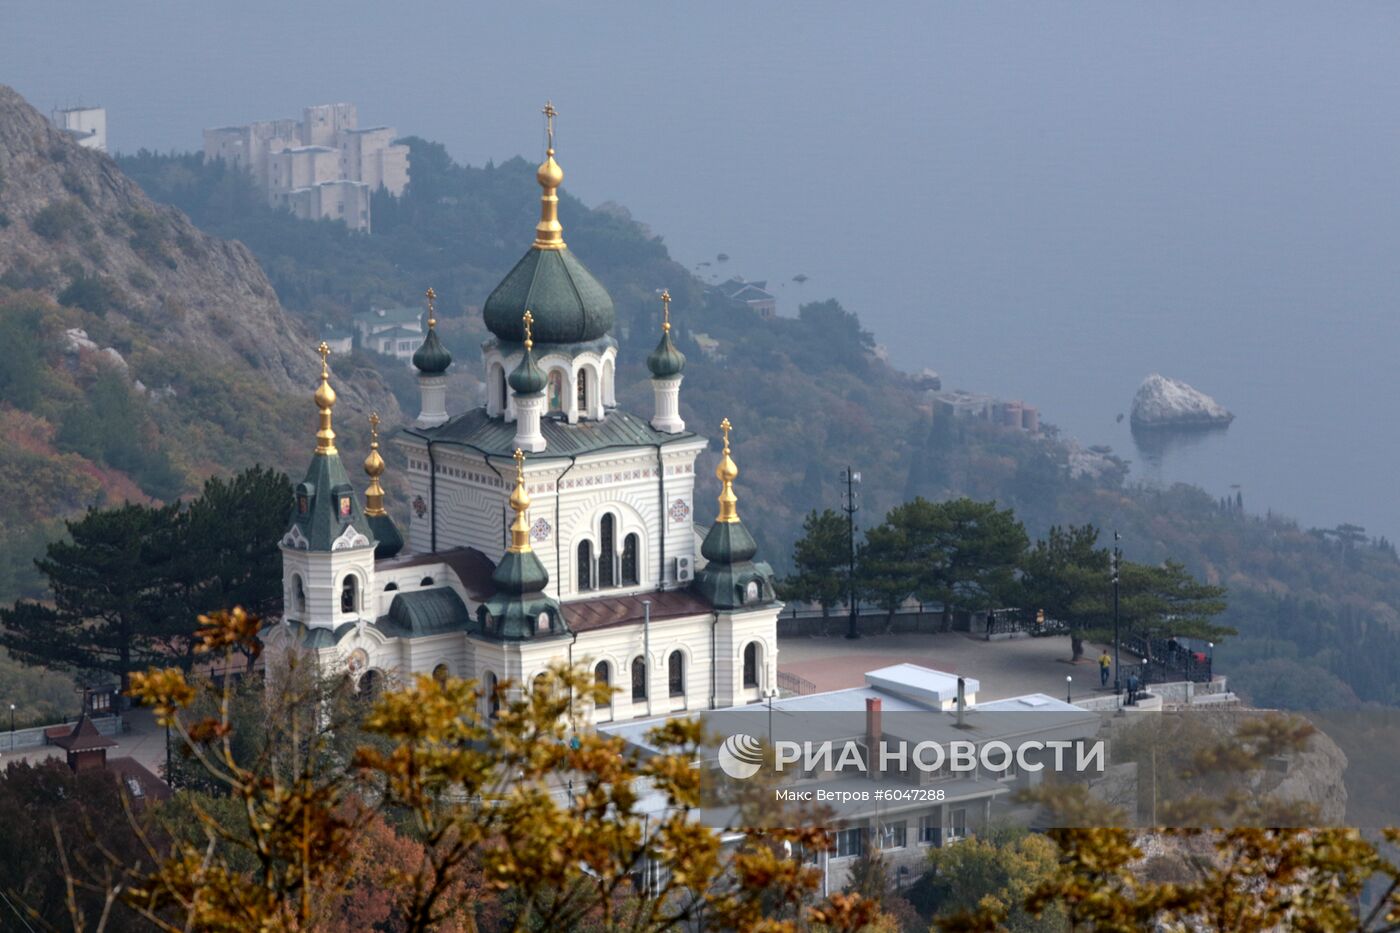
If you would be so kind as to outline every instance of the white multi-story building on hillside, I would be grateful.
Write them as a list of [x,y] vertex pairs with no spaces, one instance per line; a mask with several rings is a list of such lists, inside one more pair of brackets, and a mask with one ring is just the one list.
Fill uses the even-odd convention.
[[[544,192],[534,244],[485,302],[484,404],[463,412],[447,412],[444,381],[453,360],[436,333],[430,289],[426,332],[413,356],[420,387],[420,415],[392,438],[406,455],[413,510],[406,541],[383,508],[377,439],[364,468],[372,478],[362,506],[335,449],[328,366],[315,396],[322,417],[315,456],[297,494],[283,548],[285,619],[264,631],[265,641],[312,650],[325,667],[349,670],[363,691],[420,672],[474,678],[484,685],[530,683],[556,661],[588,665],[598,680],[618,688],[612,703],[591,713],[598,722],[733,706],[776,694],[777,602],[770,566],[755,559],[757,546],[739,516],[727,420],[716,466],[708,440],[687,429],[678,405],[685,360],[670,336],[669,294],[658,348],[647,357],[655,404],[650,418],[617,408],[614,306],[606,290],[565,246],[557,211],[562,172],[555,160],[552,145],[536,176]],[[696,469],[714,469],[721,486],[716,519],[701,538],[694,520],[706,508],[695,500]]]
[[105,109],[97,107],[75,107],[55,110],[50,117],[57,128],[70,134],[81,146],[103,152],[107,152],[107,121]]
[[370,229],[370,196],[381,188],[398,197],[408,183],[408,147],[392,142],[397,134],[393,127],[379,126],[360,129],[356,105],[347,102],[306,107],[301,121],[278,120],[204,130],[205,161],[222,160],[234,168],[246,169],[266,191],[271,205],[287,208],[301,218],[342,220],[354,230]]

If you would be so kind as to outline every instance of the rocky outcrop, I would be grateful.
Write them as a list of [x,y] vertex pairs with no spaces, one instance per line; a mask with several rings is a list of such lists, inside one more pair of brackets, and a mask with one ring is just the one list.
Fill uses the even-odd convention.
[[[108,328],[132,343],[182,348],[200,356],[252,369],[275,390],[309,392],[320,374],[313,336],[283,309],[255,257],[241,243],[206,236],[176,209],[154,202],[103,153],[79,147],[11,89],[0,84],[0,286],[38,291],[101,317]],[[386,392],[378,385],[346,385],[341,394],[351,408],[393,405]]]
[[1162,428],[1227,426],[1235,416],[1209,396],[1184,382],[1153,373],[1143,381],[1134,398],[1131,413],[1131,422],[1134,428]]

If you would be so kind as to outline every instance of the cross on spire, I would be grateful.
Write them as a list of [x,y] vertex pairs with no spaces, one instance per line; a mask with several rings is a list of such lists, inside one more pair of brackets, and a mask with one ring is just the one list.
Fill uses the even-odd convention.
[[542,111],[546,118],[546,126],[549,152],[552,154],[554,146],[554,118],[558,115],[558,111],[554,108],[551,101],[547,101]]
[[523,451],[519,448],[515,448],[513,457],[516,463],[517,469],[517,481],[523,480],[523,465],[525,458]]
[[330,353],[329,345],[324,340],[318,346],[317,351],[321,357],[322,363],[322,379],[328,377],[328,367],[327,360]]
[[720,427],[723,435],[724,449],[724,453],[727,454],[730,452],[729,434],[733,427],[726,416],[721,423]]
[[427,301],[428,317],[428,325],[430,329],[435,327],[435,306],[436,294],[434,288],[430,287],[425,291],[425,296]]
[[663,289],[660,298],[663,304],[663,332],[669,332],[671,326],[669,316],[671,297],[668,289]]
[[378,427],[380,423],[380,417],[376,411],[371,413],[369,417],[369,422],[371,427],[372,441],[377,441],[378,435]]
[[527,350],[532,348],[532,334],[531,330],[534,318],[531,310],[526,309],[522,318],[524,329],[524,339],[523,343]]

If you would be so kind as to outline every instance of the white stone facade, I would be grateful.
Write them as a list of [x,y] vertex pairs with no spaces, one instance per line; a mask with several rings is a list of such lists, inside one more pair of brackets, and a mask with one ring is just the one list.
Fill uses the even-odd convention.
[[[531,498],[532,547],[551,577],[547,593],[563,601],[601,595],[623,595],[687,584],[698,553],[693,529],[695,460],[708,444],[702,437],[691,441],[650,448],[582,455],[576,459],[539,459],[525,463],[526,488]],[[497,562],[508,544],[510,480],[514,464],[507,458],[487,458],[479,453],[445,444],[434,444],[430,459],[426,444],[410,435],[397,438],[406,453],[413,512],[407,537],[409,551],[423,554],[433,549],[432,497],[437,494],[436,541],[439,550],[462,545],[476,549]],[[614,586],[600,588],[599,556],[604,515],[614,516]],[[637,582],[623,583],[621,558],[628,535],[638,535]],[[578,551],[583,543],[591,544],[591,582],[579,580]]]
[[71,134],[81,147],[107,152],[107,116],[104,108],[88,107],[76,107],[55,110],[52,115],[52,121],[56,127]]
[[[608,346],[602,349],[567,353],[546,346],[535,351],[536,362],[547,378],[543,416],[562,415],[569,424],[576,424],[580,419],[603,420],[606,410],[616,406],[615,388],[616,346]],[[483,349],[487,393],[486,408],[489,415],[512,421],[516,419],[515,400],[508,384],[508,374],[521,362],[523,350],[505,354],[493,343],[488,343]]]

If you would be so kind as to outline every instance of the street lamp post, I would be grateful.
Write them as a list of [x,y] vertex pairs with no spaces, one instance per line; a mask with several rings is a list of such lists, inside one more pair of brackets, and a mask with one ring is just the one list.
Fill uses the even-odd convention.
[[856,487],[860,482],[860,473],[848,466],[843,472],[842,477],[846,484],[844,511],[848,519],[848,596],[849,614],[847,639],[859,639],[855,563],[856,556],[855,543],[855,514],[858,510],[856,499]]
[[1113,603],[1114,625],[1114,687],[1115,695],[1121,695],[1120,664],[1120,653],[1119,596],[1121,553],[1119,545],[1120,537],[1119,533],[1114,531],[1114,546],[1111,559],[1112,568]]
[[1072,675],[1066,675],[1066,703],[1072,703]]

